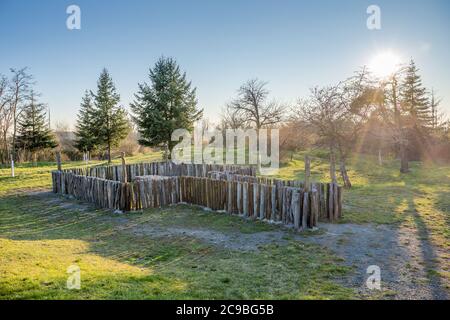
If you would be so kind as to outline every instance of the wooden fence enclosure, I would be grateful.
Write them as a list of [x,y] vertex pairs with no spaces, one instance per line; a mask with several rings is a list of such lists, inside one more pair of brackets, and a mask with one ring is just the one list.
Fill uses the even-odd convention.
[[131,182],[120,181],[124,175],[122,166],[96,167],[85,169],[72,169],[52,172],[53,192],[71,195],[78,199],[92,203],[100,207],[114,210],[129,211],[156,208],[173,204],[184,203],[197,205],[217,211],[221,211],[249,218],[271,221],[294,226],[297,230],[316,227],[319,220],[334,221],[342,216],[342,188],[335,183],[308,183],[305,189],[305,182],[296,180],[284,180],[256,177],[254,167],[185,164],[179,165],[168,162],[155,162],[126,165],[127,176],[131,178]]

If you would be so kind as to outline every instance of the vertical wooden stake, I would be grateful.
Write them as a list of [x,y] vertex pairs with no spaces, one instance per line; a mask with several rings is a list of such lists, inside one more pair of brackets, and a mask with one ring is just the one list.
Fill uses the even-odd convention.
[[126,168],[125,153],[123,152],[121,153],[122,169],[122,179],[124,183],[127,183],[127,172]]
[[266,185],[260,185],[260,195],[259,216],[260,220],[264,220],[266,216],[266,207],[265,205],[266,201],[265,197],[266,193]]
[[12,154],[10,154],[11,162],[11,176],[14,177],[15,177],[15,168],[14,159]]
[[56,156],[57,166],[57,170],[60,171],[62,170],[61,159],[61,152],[59,151],[57,151]]
[[248,217],[248,184],[249,183],[245,182],[243,184],[243,213],[244,217]]
[[271,220],[274,221],[276,220],[276,200],[277,190],[276,185],[273,185],[271,189]]
[[300,201],[299,196],[300,198],[300,193],[295,191],[292,197],[292,207],[294,219],[294,228],[299,231],[301,223],[300,218],[300,209],[301,211],[300,205]]
[[309,213],[309,207],[310,209],[309,200],[309,193],[307,192],[305,192],[303,196],[303,202],[302,215],[301,228],[302,230],[306,230],[307,228],[307,224]]

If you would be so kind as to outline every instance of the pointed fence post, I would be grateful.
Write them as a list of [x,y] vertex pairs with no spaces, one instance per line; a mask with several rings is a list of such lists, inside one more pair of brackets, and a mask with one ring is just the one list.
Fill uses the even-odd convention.
[[121,153],[122,169],[122,179],[124,183],[127,183],[127,172],[126,168],[125,153],[123,152]]

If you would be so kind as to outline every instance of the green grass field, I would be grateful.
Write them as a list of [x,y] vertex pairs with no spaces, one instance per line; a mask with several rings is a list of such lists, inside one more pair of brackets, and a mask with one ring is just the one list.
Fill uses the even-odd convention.
[[[343,261],[325,247],[294,241],[292,231],[280,231],[279,227],[181,205],[163,209],[146,210],[142,212],[120,215],[58,196],[35,191],[49,190],[51,183],[49,172],[55,168],[55,163],[41,163],[37,167],[27,164],[18,166],[15,178],[9,177],[9,169],[0,169],[0,299],[221,299],[262,298],[285,299],[337,299],[362,298],[351,288],[344,286],[340,280],[352,272],[351,267],[344,266]],[[397,161],[388,161],[382,168],[369,158],[352,159],[348,172],[355,187],[345,192],[344,219],[340,223],[364,223],[387,224],[418,231],[421,237],[432,243],[435,249],[434,266],[429,276],[438,277],[449,289],[449,285],[450,167],[412,163],[412,173],[400,176]],[[202,230],[232,238],[241,235],[257,236],[272,232],[285,232],[283,240],[264,241],[254,250],[242,250],[218,246],[187,233],[159,234],[158,229]],[[303,179],[303,155],[299,154],[295,159],[280,169],[278,177]],[[81,268],[82,290],[66,289],[67,269],[73,263]],[[327,180],[328,167],[325,161],[315,158],[312,164],[312,175],[315,180]],[[159,154],[128,158],[128,162],[158,160]],[[64,163],[65,168],[84,165],[84,163]],[[148,228],[148,234],[141,232],[143,227]]]

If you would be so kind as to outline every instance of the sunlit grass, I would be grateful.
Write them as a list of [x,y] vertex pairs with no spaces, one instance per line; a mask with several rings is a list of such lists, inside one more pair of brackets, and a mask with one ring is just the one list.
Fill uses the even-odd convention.
[[[68,206],[50,197],[18,195],[20,196],[2,196],[0,206],[0,299],[211,299],[341,299],[354,297],[353,291],[336,283],[334,279],[345,276],[349,269],[342,266],[340,261],[325,249],[288,240],[284,244],[274,243],[261,244],[258,251],[245,251],[224,249],[185,235],[151,237],[134,232],[134,227],[157,226],[161,227],[206,229],[229,234],[237,232],[254,233],[273,230],[273,226],[244,220],[223,214],[208,212],[188,206],[179,206],[124,215],[117,215],[105,210],[98,210],[75,202]],[[70,265],[78,265],[81,271],[81,290],[66,289],[67,269]]]
[[[20,163],[15,166],[15,178],[11,177],[11,168],[0,168],[0,195],[10,192],[26,191],[32,189],[43,189],[51,187],[51,177],[50,172],[57,169],[56,162],[39,162],[36,167],[33,163]],[[155,152],[126,158],[127,163],[132,163],[161,160],[161,152]],[[68,161],[62,163],[63,169],[81,167],[85,167],[86,163],[83,161],[72,162]],[[96,165],[107,164],[107,162],[95,160],[89,162],[89,165]],[[121,159],[114,159],[112,164],[120,164]]]
[[[450,269],[449,257],[450,249],[450,166],[416,162],[410,162],[411,173],[401,174],[399,170],[399,160],[388,159],[380,166],[374,157],[359,155],[349,160],[348,171],[353,187],[344,191],[344,217],[339,223],[361,223],[398,224],[412,229],[411,232],[417,232],[421,237],[435,245],[437,250],[436,254],[440,270],[436,272],[446,278],[447,286],[450,281],[449,273]],[[293,160],[281,167],[278,177],[289,179],[304,179],[304,153],[299,153]],[[319,153],[319,157],[313,153],[312,158],[311,171],[313,180],[325,182],[330,181],[328,155]]]
[[[10,172],[7,167],[0,170],[0,298],[118,298],[275,298],[340,298],[353,297],[353,292],[336,284],[332,279],[336,276],[343,276],[345,271],[331,254],[318,247],[303,246],[293,242],[288,246],[264,245],[259,252],[244,252],[225,250],[209,245],[190,237],[181,237],[153,239],[126,232],[119,216],[92,207],[88,210],[73,201],[75,208],[61,206],[49,199],[24,195],[26,190],[49,189],[51,185],[50,172],[56,168],[56,163],[40,163],[36,168],[31,164],[19,164],[16,169],[16,178],[9,177]],[[436,268],[430,269],[429,276],[443,278],[447,285],[450,281],[449,254],[450,242],[450,167],[412,162],[410,174],[400,174],[398,161],[387,159],[381,167],[373,157],[361,156],[351,159],[348,168],[353,187],[344,191],[344,217],[340,223],[377,223],[409,228],[424,240],[430,241],[436,247]],[[234,217],[207,212],[187,206],[179,206],[160,210],[147,210],[142,214],[127,215],[127,226],[149,223],[163,227],[206,228],[225,233],[235,232],[254,233],[273,230],[271,225],[246,221]],[[65,289],[67,266],[78,261],[85,273],[85,284],[80,292]],[[277,177],[289,179],[304,179],[304,153],[295,154],[294,160],[282,166]],[[312,180],[325,182],[329,180],[329,166],[325,152],[317,151],[312,154]],[[160,152],[126,159],[128,163],[160,160]],[[83,162],[63,163],[65,168],[83,166]]]

